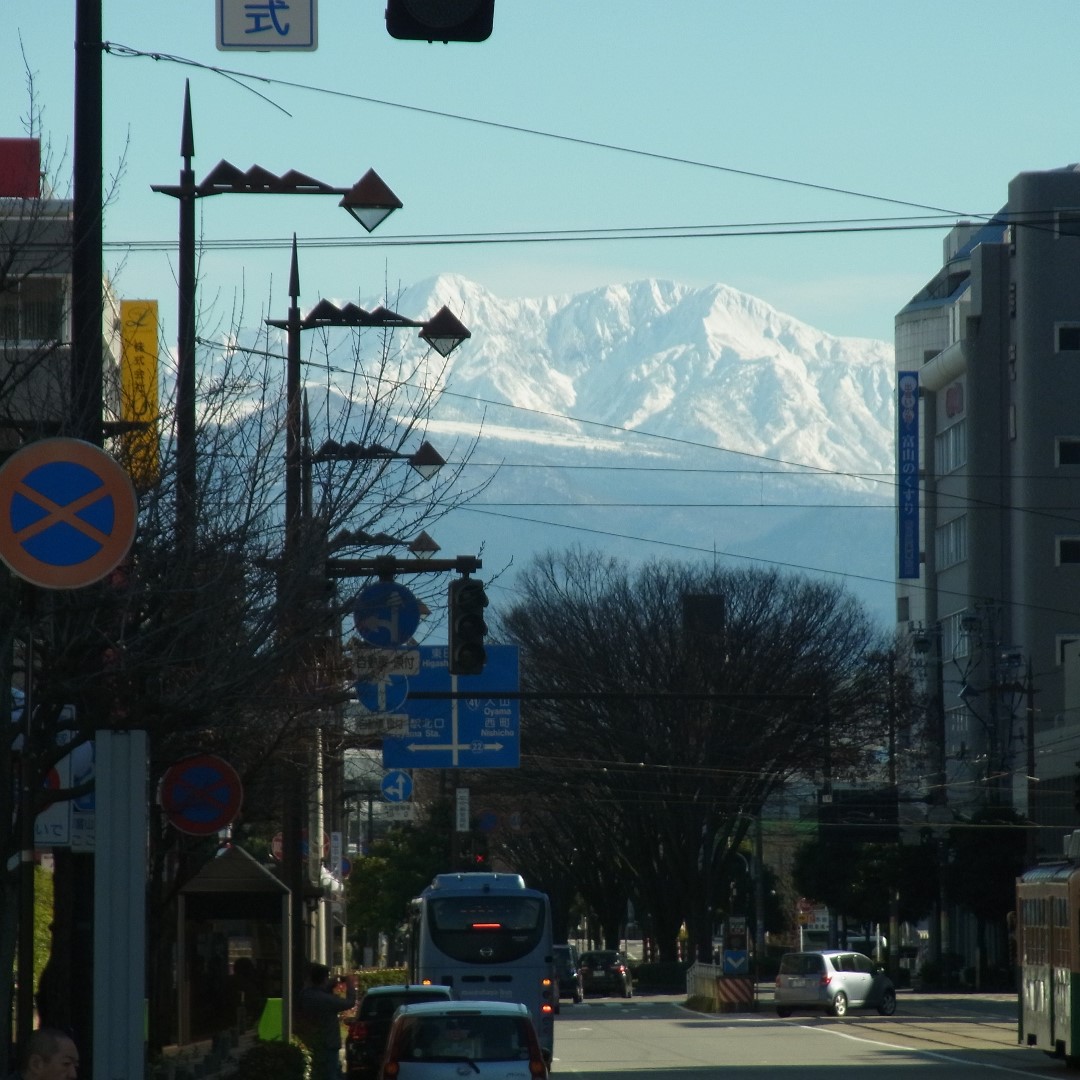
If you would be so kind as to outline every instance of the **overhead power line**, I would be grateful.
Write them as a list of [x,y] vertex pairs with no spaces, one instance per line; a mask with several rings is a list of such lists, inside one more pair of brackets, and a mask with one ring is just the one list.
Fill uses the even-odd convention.
[[832,194],[836,194],[938,214],[987,220],[989,215],[971,213],[912,200],[859,191],[854,189],[768,173],[608,142],[602,140],[549,131],[526,125],[475,117],[430,107],[403,103],[361,94],[207,64],[177,55],[158,51],[150,52],[114,42],[102,42],[102,49],[108,55],[125,59],[150,59],[207,71],[245,88],[290,117],[289,111],[250,84],[292,89],[501,131],[702,169]]

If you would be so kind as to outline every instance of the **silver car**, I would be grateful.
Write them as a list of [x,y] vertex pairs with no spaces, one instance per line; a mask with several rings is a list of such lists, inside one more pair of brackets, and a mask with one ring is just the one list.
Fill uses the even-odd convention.
[[881,967],[864,954],[847,950],[823,950],[819,951],[789,953],[782,956],[775,986],[775,1008],[779,1017],[789,1017],[794,1010],[818,1010],[828,1012],[835,1016],[843,1016],[852,1008],[876,1009],[881,1015],[890,1016],[896,1011],[896,995],[894,985]]
[[521,1003],[488,1001],[457,1001],[403,1005],[395,1015],[379,1073],[380,1080],[486,1080],[548,1080],[549,1070],[527,1008]]

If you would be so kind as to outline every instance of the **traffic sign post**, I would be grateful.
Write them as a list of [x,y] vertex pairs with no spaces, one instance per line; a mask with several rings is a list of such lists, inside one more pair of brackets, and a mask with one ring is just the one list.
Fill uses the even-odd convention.
[[51,438],[29,444],[11,455],[0,469],[0,557],[18,577],[45,588],[66,589],[87,586],[105,577],[126,557],[135,535],[138,506],[136,494],[125,469],[95,445],[71,438]]

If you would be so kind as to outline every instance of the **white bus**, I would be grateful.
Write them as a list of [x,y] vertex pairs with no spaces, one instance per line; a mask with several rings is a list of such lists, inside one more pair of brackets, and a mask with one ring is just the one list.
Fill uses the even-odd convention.
[[438,875],[412,904],[409,941],[409,974],[411,982],[451,986],[457,999],[517,1001],[526,1005],[532,1016],[542,1049],[550,1063],[553,1051],[555,998],[554,961],[549,900],[545,893],[527,888],[520,874],[473,872]]

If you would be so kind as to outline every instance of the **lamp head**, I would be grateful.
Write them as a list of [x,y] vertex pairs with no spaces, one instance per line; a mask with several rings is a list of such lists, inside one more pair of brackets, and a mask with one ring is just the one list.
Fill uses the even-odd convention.
[[424,324],[419,336],[441,355],[445,357],[471,336],[471,332],[454,316],[447,307],[443,306],[433,317]]
[[426,440],[408,459],[410,465],[424,480],[431,480],[446,462],[439,452]]
[[344,195],[339,205],[345,208],[367,231],[371,232],[396,209],[402,208],[403,204],[372,168]]

